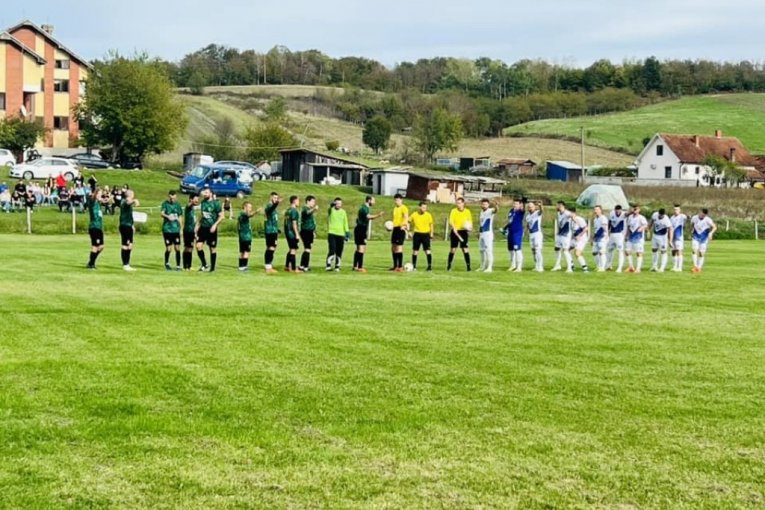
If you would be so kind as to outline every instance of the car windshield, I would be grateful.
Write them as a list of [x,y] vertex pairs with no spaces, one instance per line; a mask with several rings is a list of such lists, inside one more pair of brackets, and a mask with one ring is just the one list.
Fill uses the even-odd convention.
[[207,173],[208,173],[208,169],[202,166],[197,166],[191,171],[189,175],[196,178],[204,178]]

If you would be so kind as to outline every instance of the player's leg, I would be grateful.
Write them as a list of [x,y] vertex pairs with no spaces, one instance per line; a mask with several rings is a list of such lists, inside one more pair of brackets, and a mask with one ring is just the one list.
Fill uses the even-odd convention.
[[654,247],[652,249],[652,264],[651,271],[655,272],[656,271],[658,270],[659,256],[659,250],[654,243]]
[[264,254],[264,258],[265,268],[266,272],[271,273],[276,272],[273,267],[273,263],[275,256],[278,234],[266,234],[265,238],[266,242],[266,249]]
[[579,264],[581,268],[584,272],[589,272],[589,267],[583,255],[586,244],[586,240],[578,242],[575,252],[576,257]]
[[613,270],[613,256],[616,246],[616,242],[610,239],[607,246],[607,253],[606,257],[605,266],[607,270]]
[[201,264],[199,271],[203,272],[207,270],[207,262],[206,255],[204,250],[204,246],[206,239],[207,234],[207,230],[200,227],[197,240],[196,247],[196,252]]
[[479,267],[478,272],[483,272],[486,267],[485,239],[484,235],[482,233],[479,237],[479,246],[478,244],[480,264]]
[[630,272],[634,271],[634,267],[632,253],[632,243],[628,242],[625,248],[625,254],[628,266],[628,271],[631,271]]
[[211,234],[208,240],[208,245],[210,253],[210,272],[214,272],[216,268],[217,258],[217,232]]
[[571,245],[571,240],[569,239],[566,243],[567,246],[563,249],[564,253],[564,257],[566,265],[566,272],[573,272],[573,258],[572,253],[574,246]]
[[171,251],[172,251],[172,240],[170,235],[166,233],[163,233],[163,239],[165,247],[164,256],[164,265],[166,271],[171,271],[172,269],[169,263]]
[[640,245],[639,245],[637,249],[636,250],[636,263],[635,272],[640,273],[642,270],[644,259],[644,247]]
[[555,249],[556,259],[555,264],[552,271],[561,271],[561,261],[563,254],[563,250],[568,247],[563,246],[562,240],[560,236],[556,236],[555,243]]
[[450,249],[448,257],[447,272],[451,270],[456,251],[459,244],[459,240],[453,230],[450,234]]
[[336,252],[336,235],[329,234],[327,239],[328,243],[328,251],[325,270],[328,271],[332,271],[333,266]]
[[493,272],[494,256],[494,239],[493,234],[486,236],[485,243],[485,259],[486,257],[484,272],[490,273]]
[[521,272],[523,268],[524,257],[522,250],[522,237],[514,239],[514,256],[516,272]]
[[697,266],[699,273],[702,270],[705,262],[705,257],[707,249],[707,244],[705,243],[701,243],[699,244],[698,255],[698,261]]
[[336,236],[337,238],[336,242],[335,265],[335,271],[339,272],[341,269],[342,261],[342,257],[344,249],[345,239],[343,236]]
[[422,235],[416,233],[413,235],[412,248],[412,252],[411,261],[413,269],[417,270],[417,265],[419,252],[423,244],[423,240]]
[[469,273],[471,270],[471,258],[469,250],[468,242],[468,238],[469,234],[467,231],[460,231],[460,234],[463,240],[460,244],[463,254],[466,266],[466,269]]

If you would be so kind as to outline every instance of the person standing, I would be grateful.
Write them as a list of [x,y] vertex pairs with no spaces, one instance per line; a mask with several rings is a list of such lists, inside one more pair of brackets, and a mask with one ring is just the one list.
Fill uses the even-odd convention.
[[89,235],[91,242],[89,261],[86,267],[91,270],[96,270],[96,260],[104,248],[103,219],[103,215],[101,205],[102,196],[100,190],[97,189],[88,195],[87,202],[87,207],[89,214]]
[[252,244],[252,231],[250,219],[255,215],[251,202],[247,201],[243,203],[242,211],[237,218],[237,228],[239,244],[239,259],[238,270],[242,272],[249,271],[248,267]]
[[132,272],[136,270],[130,266],[130,261],[132,253],[135,230],[133,214],[133,208],[141,206],[139,201],[135,199],[134,190],[127,190],[120,205],[119,229],[121,237],[121,257],[124,271]]
[[609,225],[609,219],[603,213],[602,207],[598,205],[594,209],[595,215],[593,221],[592,252],[595,259],[597,272],[605,272],[607,263],[606,252],[609,241],[608,231]]
[[197,222],[196,213],[196,208],[199,204],[199,199],[197,194],[190,194],[188,204],[184,207],[183,216],[183,242],[184,246],[183,257],[183,270],[190,271],[192,266],[193,252],[196,239]]
[[346,211],[342,207],[343,203],[341,198],[337,197],[331,205],[328,215],[328,255],[326,265],[326,271],[332,271],[339,272],[341,269],[342,257],[345,241],[350,239],[350,235],[349,224]]
[[[645,240],[645,234],[648,224],[647,220],[641,213],[641,209],[639,205],[633,205],[631,213],[626,222],[626,239],[625,252],[628,263],[628,272],[633,273],[640,273],[642,270],[644,256]],[[633,265],[632,253],[636,253],[636,264]]]
[[312,248],[315,238],[315,232],[316,228],[315,215],[319,208],[316,203],[316,198],[312,195],[308,195],[305,200],[305,204],[301,210],[300,225],[300,237],[303,243],[303,252],[301,257],[301,261],[299,269],[305,272],[310,272],[310,260]]
[[652,263],[651,272],[665,272],[668,261],[668,250],[672,243],[673,237],[672,223],[663,207],[656,212],[652,216],[649,228],[652,229]]
[[673,272],[683,272],[684,256],[684,245],[685,227],[688,220],[687,216],[683,213],[679,204],[674,205],[673,215],[670,219],[672,224],[673,236],[671,245],[673,260]]
[[616,273],[621,273],[625,262],[625,233],[627,216],[623,211],[621,205],[616,205],[614,209],[609,216],[609,224],[606,267],[608,272],[613,269],[613,255],[616,250],[618,257]]
[[539,204],[532,202],[528,204],[528,212],[526,216],[527,231],[529,235],[529,241],[535,266],[534,272],[544,272],[543,257],[543,244],[542,221],[542,206],[541,201]]
[[288,246],[288,253],[286,257],[285,268],[286,272],[302,273],[303,271],[297,267],[297,253],[301,241],[300,234],[301,215],[299,209],[299,197],[294,195],[289,198],[290,206],[285,214],[284,225],[284,231]]
[[485,198],[481,200],[481,210],[479,220],[479,247],[480,263],[479,272],[492,272],[493,268],[494,256],[493,252],[494,244],[494,218],[497,211],[497,207],[490,203],[488,199]]
[[367,194],[364,204],[359,209],[354,230],[354,241],[356,248],[354,255],[353,271],[364,273],[368,272],[364,268],[364,257],[366,250],[368,233],[370,221],[380,217],[385,213],[370,214],[372,208],[375,204],[375,198]]
[[397,193],[394,197],[393,220],[393,229],[391,235],[391,246],[393,266],[389,271],[399,272],[403,272],[403,260],[404,258],[403,249],[407,236],[407,232],[409,221],[409,211],[406,205],[403,204],[403,196]]
[[170,254],[173,249],[175,252],[176,272],[181,270],[181,253],[180,249],[183,211],[182,207],[178,204],[176,190],[169,191],[167,200],[162,203],[160,210],[163,221],[162,230],[165,247],[164,258],[165,271],[172,271],[169,261]]
[[[577,214],[576,208],[573,207],[569,209],[572,232],[572,238],[570,248],[580,265],[583,272],[589,272],[589,268],[583,254],[589,239],[589,227],[587,221],[582,217]],[[569,267],[566,272],[573,272],[573,262]]]
[[[221,203],[213,197],[212,190],[207,187],[202,190],[202,201],[200,205],[201,217],[197,227],[196,235],[197,241],[196,247],[197,253],[202,265],[199,270],[201,272],[214,272],[216,268],[217,258],[218,228],[224,217]],[[209,247],[210,255],[210,264],[208,267],[205,255],[204,248],[205,244]]]
[[471,271],[471,263],[469,249],[469,233],[472,229],[472,213],[466,207],[464,198],[461,197],[456,200],[456,207],[452,209],[449,216],[450,234],[450,252],[448,258],[447,271],[451,271],[455,254],[459,247],[462,251],[464,256],[467,272]]
[[710,216],[708,216],[708,209],[704,208],[691,219],[692,231],[692,246],[693,268],[692,272],[699,273],[703,270],[705,256],[707,251],[708,245],[713,239],[714,235],[717,230],[717,226]]
[[410,217],[413,229],[413,241],[412,264],[414,270],[417,270],[418,257],[420,250],[424,250],[427,258],[427,272],[432,271],[432,255],[431,246],[434,235],[434,218],[428,210],[428,203],[425,201],[421,201],[418,208]]
[[266,250],[264,256],[265,268],[265,272],[271,274],[278,272],[273,267],[273,262],[278,243],[278,236],[280,232],[279,227],[278,207],[282,200],[278,193],[271,192],[269,202],[262,210],[265,216],[264,228],[266,245]]
[[507,245],[511,260],[509,271],[514,272],[522,272],[523,266],[523,255],[522,246],[524,230],[524,216],[525,212],[523,199],[515,198],[511,209],[508,214],[507,223],[504,228],[507,238]]

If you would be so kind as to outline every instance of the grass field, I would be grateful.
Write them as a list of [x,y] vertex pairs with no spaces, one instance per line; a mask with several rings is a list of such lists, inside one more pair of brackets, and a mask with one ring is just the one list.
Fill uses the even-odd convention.
[[752,153],[765,153],[765,135],[760,127],[765,121],[765,94],[729,94],[729,95],[695,96],[664,102],[625,112],[597,116],[535,121],[506,129],[507,134],[517,133],[530,136],[537,135],[562,135],[578,137],[580,128],[585,127],[588,144],[609,148],[618,147],[636,154],[643,148],[643,139],[658,132],[713,135],[716,129],[722,129],[725,135],[738,137]]
[[[387,244],[371,244],[368,275],[315,273],[306,275],[237,274],[233,238],[222,242],[219,272],[212,274],[161,272],[161,238],[138,236],[132,275],[121,271],[113,235],[95,273],[83,269],[89,244],[85,236],[0,236],[3,300],[0,346],[0,508],[755,508],[765,504],[764,319],[765,281],[760,265],[762,245],[752,242],[715,242],[703,275],[532,274],[443,272],[444,245],[436,245],[437,273],[388,274]],[[260,259],[263,240],[256,240],[255,261]],[[321,259],[325,244],[319,240],[315,262]]]

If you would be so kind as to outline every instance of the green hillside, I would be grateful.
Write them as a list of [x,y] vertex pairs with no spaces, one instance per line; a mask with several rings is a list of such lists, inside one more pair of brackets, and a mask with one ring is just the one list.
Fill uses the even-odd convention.
[[597,116],[536,121],[508,128],[505,133],[529,136],[540,135],[544,136],[557,135],[578,137],[581,126],[587,130],[587,144],[608,148],[626,149],[635,154],[643,148],[643,139],[659,132],[695,134],[713,134],[716,129],[721,129],[726,135],[739,137],[752,153],[765,153],[765,132],[761,129],[765,122],[765,94],[731,94],[723,95],[689,97],[648,106],[631,111]]

